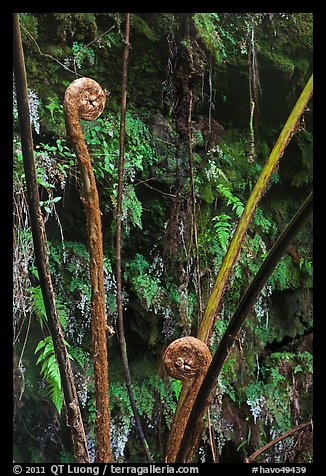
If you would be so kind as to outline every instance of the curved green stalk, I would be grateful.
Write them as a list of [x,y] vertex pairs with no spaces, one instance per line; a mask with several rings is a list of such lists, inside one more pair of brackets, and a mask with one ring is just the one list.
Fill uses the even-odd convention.
[[190,461],[197,444],[200,436],[201,422],[209,404],[211,394],[217,383],[219,375],[235,341],[239,332],[245,321],[252,307],[279,261],[282,257],[297,234],[312,214],[313,206],[313,195],[311,192],[304,203],[275,243],[250,285],[241,299],[235,312],[219,344],[199,390],[187,423],[176,460],[179,463]]
[[211,335],[219,308],[221,304],[225,288],[239,255],[242,243],[246,232],[257,207],[284,151],[296,129],[297,124],[309,101],[312,95],[313,89],[313,76],[312,74],[306,85],[285,124],[264,167],[248,201],[233,236],[227,252],[224,258],[207,304],[203,318],[198,331],[197,338],[207,343]]
[[[313,76],[312,74],[288,118],[274,146],[257,182],[245,207],[237,227],[235,231],[215,282],[206,306],[205,312],[197,333],[197,338],[203,341],[207,344],[211,336],[222,300],[226,286],[240,253],[242,243],[253,216],[261,198],[263,195],[285,149],[296,130],[297,125],[312,95],[313,89]],[[179,419],[182,414],[181,409],[188,404],[187,399],[187,387],[183,386],[180,394],[176,411],[170,432],[179,432]],[[192,407],[192,405],[189,410],[189,415]]]

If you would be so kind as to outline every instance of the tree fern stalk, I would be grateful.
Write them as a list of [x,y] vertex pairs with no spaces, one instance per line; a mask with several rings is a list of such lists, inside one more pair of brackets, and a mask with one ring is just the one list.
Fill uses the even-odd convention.
[[71,434],[75,461],[79,463],[89,463],[88,449],[73,375],[67,350],[64,342],[64,338],[57,311],[46,249],[46,235],[43,217],[40,206],[40,201],[35,168],[32,134],[30,121],[25,64],[20,31],[18,15],[15,12],[13,28],[14,66],[19,124],[21,137],[23,160],[27,191],[27,199],[29,210],[36,262],[49,327],[53,340],[56,357],[58,363],[67,411],[67,415]]
[[123,53],[122,88],[121,110],[120,131],[119,165],[118,180],[117,204],[116,213],[116,270],[117,292],[117,301],[118,319],[119,337],[121,352],[126,384],[130,401],[135,419],[138,433],[148,461],[153,462],[144,434],[141,423],[138,409],[135,400],[133,391],[128,359],[125,336],[123,318],[122,289],[121,256],[121,238],[122,216],[123,173],[124,169],[124,154],[125,132],[126,105],[127,87],[127,67],[129,52],[130,20],[130,13],[125,13],[125,37],[124,41],[125,45]]
[[277,140],[246,205],[235,232],[234,233],[227,252],[224,258],[218,275],[215,282],[205,310],[204,316],[198,332],[197,337],[207,343],[210,337],[222,299],[227,282],[231,275],[234,266],[237,261],[245,234],[261,198],[266,190],[268,184],[283,153],[291,138],[295,132],[297,124],[309,101],[312,95],[313,89],[313,76],[312,74],[287,120]]
[[313,195],[312,192],[275,243],[241,300],[219,344],[198,393],[190,414],[177,457],[175,461],[181,463],[190,461],[200,435],[197,429],[202,427],[200,423],[206,411],[210,400],[210,396],[217,383],[221,371],[241,328],[243,325],[251,309],[273,271],[295,237],[312,213],[313,205]]
[[301,424],[293,428],[292,428],[280,436],[276,438],[259,449],[252,454],[247,458],[245,459],[245,463],[251,463],[261,454],[269,449],[270,447],[275,445],[281,441],[291,436],[298,431],[300,431],[310,426],[312,427],[313,425],[312,419],[311,421]]
[[[260,200],[274,172],[279,160],[282,156],[286,147],[295,131],[296,126],[312,95],[313,91],[313,76],[312,74],[306,85],[289,116],[278,138],[266,163],[246,205],[236,229],[229,245],[228,250],[224,258],[218,275],[207,303],[203,318],[197,333],[197,338],[208,343],[220,308],[226,285],[230,277],[239,256],[243,239]],[[182,408],[187,405],[187,401],[186,389],[183,387],[179,397],[173,423],[174,427],[178,427],[178,420]]]
[[81,197],[86,219],[87,241],[89,252],[89,266],[91,290],[91,330],[94,367],[94,390],[96,406],[95,428],[96,438],[96,462],[113,462],[109,431],[110,425],[108,369],[106,321],[103,264],[103,245],[101,215],[97,186],[91,160],[80,123],[81,119],[89,121],[97,119],[105,107],[106,95],[98,83],[90,78],[83,77],[73,81],[66,90],[64,98],[64,108],[67,137],[76,155],[82,183]]

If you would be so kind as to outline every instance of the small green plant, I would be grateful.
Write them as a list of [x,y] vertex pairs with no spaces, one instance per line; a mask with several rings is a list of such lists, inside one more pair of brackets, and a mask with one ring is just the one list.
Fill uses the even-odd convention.
[[51,97],[48,98],[49,103],[46,106],[45,104],[45,108],[49,110],[51,117],[52,121],[55,121],[54,113],[56,112],[60,115],[63,116],[63,107],[62,103],[59,99],[57,95],[56,94]]
[[311,259],[305,257],[301,257],[300,260],[299,265],[300,269],[301,269],[305,271],[309,274],[313,273],[312,272],[313,266]]
[[267,218],[262,208],[257,208],[257,209],[254,216],[254,222],[262,231],[262,232],[266,233],[270,232],[270,229],[274,234],[275,232],[276,226]]
[[143,304],[146,309],[150,309],[160,298],[162,290],[160,279],[151,275],[149,271],[150,265],[148,261],[140,254],[137,253],[134,260],[132,262],[128,263],[126,267],[125,278],[129,278],[132,284],[133,289]]
[[[31,288],[31,292],[32,290],[33,307],[42,329],[45,323],[47,323],[47,317],[44,302],[40,285]],[[65,328],[67,319],[67,311],[61,299],[57,295],[56,300],[56,304],[59,320],[63,328]]]
[[42,201],[40,201],[40,206],[45,208],[44,209],[44,210],[49,213],[52,213],[53,209],[54,202],[55,203],[56,203],[61,200],[62,197],[58,196],[59,197],[54,197],[50,199]]
[[[47,336],[47,337],[40,341],[37,346],[34,353],[40,352],[37,361],[35,365],[42,364],[41,371],[40,370],[42,377],[47,381],[47,390],[49,394],[51,400],[55,406],[59,414],[61,413],[63,401],[63,396],[62,392],[60,372],[56,358],[54,348],[53,341],[51,336]],[[69,343],[65,342],[65,346],[69,347]],[[71,356],[68,357],[72,358]]]
[[221,25],[220,16],[216,13],[194,13],[193,19],[198,30],[199,34],[207,49],[214,54],[216,60],[219,64],[226,59],[228,54],[227,52],[227,48],[234,48],[237,43],[233,36]]
[[73,42],[72,50],[74,55],[74,59],[78,69],[82,68],[82,64],[86,59],[92,67],[95,63],[95,53],[92,47],[86,47],[84,43],[80,42],[81,43],[76,42]]
[[46,312],[40,286],[39,285],[37,286],[32,288],[33,307],[37,317],[38,317],[41,327],[42,328],[43,328],[44,322],[48,321],[47,320]]
[[227,199],[227,205],[231,205],[232,209],[236,213],[237,217],[241,217],[242,214],[244,209],[244,206],[241,200],[232,193],[230,189],[226,186],[220,183],[217,187],[218,192],[225,198]]
[[228,221],[232,219],[231,218],[230,216],[225,214],[221,214],[213,218],[212,221],[215,221],[214,226],[215,230],[216,230],[219,243],[224,251],[226,252],[227,250],[227,243],[230,237],[231,229],[232,224]]

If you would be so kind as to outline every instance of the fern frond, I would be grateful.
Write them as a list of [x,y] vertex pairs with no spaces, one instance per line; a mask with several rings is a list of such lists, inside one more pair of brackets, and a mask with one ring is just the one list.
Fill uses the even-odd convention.
[[31,288],[32,294],[34,311],[35,311],[37,317],[39,318],[42,329],[43,327],[44,322],[47,322],[47,317],[45,308],[41,289],[40,285]]
[[[32,291],[33,304],[34,310],[36,314],[40,321],[42,329],[44,322],[47,322],[47,317],[41,289],[40,285],[36,286],[37,287],[32,287],[31,291]],[[64,330],[65,329],[67,318],[68,320],[68,314],[67,310],[59,297],[57,295],[56,300],[56,306],[60,323]]]
[[44,339],[40,341],[37,346],[34,352],[34,354],[36,353],[45,346],[46,346],[46,340]]
[[[54,348],[53,341],[51,336],[47,336],[37,344],[34,354],[41,351],[40,355],[39,355],[37,360],[36,365],[42,364],[40,372],[42,376],[46,381],[47,387],[46,385],[47,391],[51,400],[55,406],[60,415],[62,409],[63,399],[60,373],[58,365],[55,354]],[[69,343],[65,342],[65,346],[69,347]],[[71,354],[68,358],[72,359]]]
[[242,214],[244,209],[244,206],[242,202],[237,196],[233,195],[233,194],[229,188],[222,184],[219,184],[217,187],[218,191],[223,197],[227,199],[227,205],[231,205],[233,211],[235,211],[236,215],[240,218]]
[[65,331],[67,321],[69,316],[67,310],[59,297],[57,296],[56,300],[56,304],[58,315],[59,320],[62,327]]
[[[48,343],[44,346],[43,350],[39,356],[37,361],[36,364],[37,365],[49,355],[53,353],[53,348],[52,343]],[[36,349],[35,352],[36,354],[36,352],[41,349]],[[44,343],[44,341],[39,342],[42,343]]]
[[214,227],[217,233],[218,240],[223,250],[226,251],[227,249],[227,242],[230,236],[230,234],[231,224],[227,221],[231,219],[230,215],[222,214],[213,218],[212,221],[215,221]]
[[142,204],[139,200],[135,192],[134,187],[127,185],[124,190],[123,197],[123,201],[122,208],[124,214],[127,213],[133,226],[137,226],[142,230],[142,210],[143,212]]

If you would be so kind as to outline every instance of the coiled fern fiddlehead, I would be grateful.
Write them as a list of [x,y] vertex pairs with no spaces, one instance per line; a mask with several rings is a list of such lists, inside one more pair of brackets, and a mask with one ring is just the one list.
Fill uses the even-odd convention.
[[106,100],[106,95],[98,83],[91,79],[82,77],[72,82],[66,91],[64,99],[64,106],[67,135],[69,141],[76,154],[82,181],[81,199],[83,203],[86,217],[88,242],[90,257],[90,270],[92,294],[91,299],[92,329],[92,338],[94,361],[96,411],[95,429],[97,441],[97,462],[113,462],[110,442],[109,421],[110,423],[108,389],[108,369],[106,335],[106,323],[103,268],[103,252],[101,218],[98,193],[94,174],[92,168],[91,161],[83,135],[79,119],[91,121],[97,119],[104,109]]
[[172,424],[166,450],[166,463],[174,463],[179,450],[180,445],[188,419],[189,414],[207,370],[211,362],[211,354],[205,343],[198,339],[190,336],[186,336],[176,340],[171,343],[164,352],[163,361],[165,369],[170,376],[176,379],[181,380],[186,388],[186,396],[177,416],[174,420],[179,423],[176,425]]

